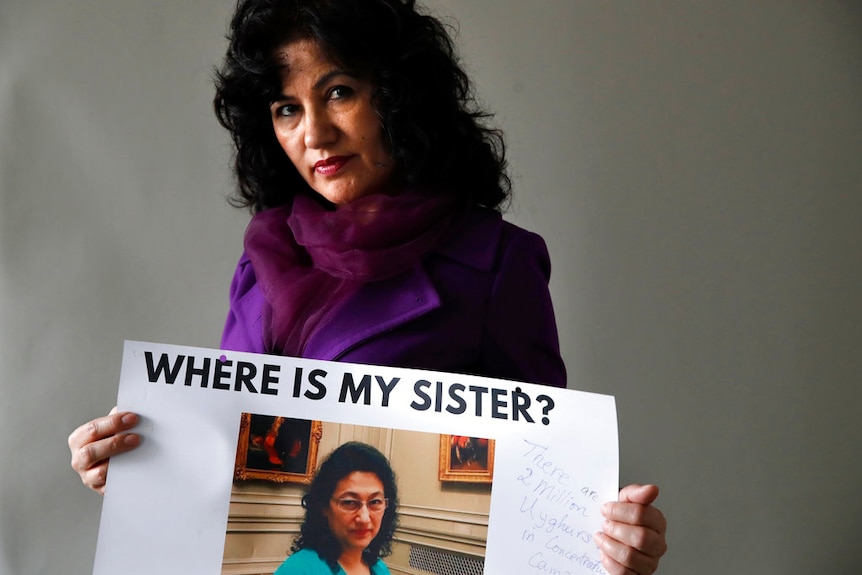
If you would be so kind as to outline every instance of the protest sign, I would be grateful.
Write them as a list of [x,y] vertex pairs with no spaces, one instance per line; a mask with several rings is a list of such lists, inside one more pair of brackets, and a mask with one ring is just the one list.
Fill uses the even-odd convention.
[[[618,486],[618,453],[615,403],[609,396],[460,374],[312,360],[138,342],[125,343],[118,398],[118,408],[140,414],[141,447],[111,460],[93,575],[152,573],[214,574],[221,572],[231,493],[238,471],[279,481],[306,480],[313,474],[314,459],[308,452],[320,422],[439,434],[493,440],[493,481],[491,485],[484,574],[560,574],[604,573],[591,535],[601,527],[600,504],[616,498]],[[255,415],[269,426],[292,426],[298,438],[291,456],[300,454],[300,465],[281,471],[266,470],[252,460],[246,448],[256,440],[251,421]],[[479,473],[490,479],[487,450]]]

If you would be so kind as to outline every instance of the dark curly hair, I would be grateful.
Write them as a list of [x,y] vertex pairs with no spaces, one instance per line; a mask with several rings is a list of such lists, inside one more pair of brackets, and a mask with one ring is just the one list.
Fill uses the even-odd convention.
[[338,566],[337,562],[342,550],[330,529],[324,510],[329,508],[331,498],[339,481],[356,471],[374,473],[381,481],[388,504],[384,512],[378,534],[363,552],[363,559],[367,565],[372,566],[382,557],[388,556],[391,552],[391,542],[398,524],[398,494],[395,474],[385,456],[375,448],[362,442],[347,442],[332,451],[320,466],[302,500],[302,504],[306,511],[300,532],[291,546],[292,553],[304,548],[315,550],[335,572]]
[[297,39],[315,39],[332,62],[371,82],[375,89],[372,101],[380,116],[383,138],[405,183],[431,186],[462,197],[466,204],[499,209],[509,197],[511,184],[506,172],[505,147],[501,131],[483,125],[489,115],[477,106],[468,77],[461,67],[446,28],[437,18],[418,12],[414,0],[239,0],[228,34],[229,46],[222,66],[216,71],[214,108],[220,123],[231,133],[234,147],[234,165],[238,187],[231,204],[256,211],[285,204],[299,191],[309,189],[276,140],[268,107],[280,94],[281,82],[274,56],[278,47]]

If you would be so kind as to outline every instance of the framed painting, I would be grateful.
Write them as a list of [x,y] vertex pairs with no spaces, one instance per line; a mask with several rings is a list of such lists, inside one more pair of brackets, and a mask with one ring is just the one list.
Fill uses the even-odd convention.
[[438,480],[447,482],[492,483],[493,477],[494,456],[495,442],[489,439],[456,435],[441,434],[440,439]]
[[238,442],[234,476],[235,480],[261,480],[279,483],[309,483],[316,468],[318,446],[322,436],[322,423],[318,421],[246,413],[242,413]]

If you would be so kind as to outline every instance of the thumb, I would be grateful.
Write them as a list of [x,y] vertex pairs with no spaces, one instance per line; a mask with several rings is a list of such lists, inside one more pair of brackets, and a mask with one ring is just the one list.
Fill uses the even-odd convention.
[[618,498],[620,502],[629,502],[644,505],[649,505],[655,501],[659,494],[659,488],[655,485],[643,485],[634,484],[621,488]]

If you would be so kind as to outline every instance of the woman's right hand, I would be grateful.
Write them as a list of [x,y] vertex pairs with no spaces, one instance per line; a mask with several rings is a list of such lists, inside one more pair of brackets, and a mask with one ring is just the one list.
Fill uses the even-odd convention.
[[138,416],[130,412],[118,412],[115,406],[108,415],[85,423],[72,432],[68,439],[68,443],[71,453],[71,466],[80,476],[83,483],[100,494],[104,494],[109,460],[113,456],[133,449],[140,444],[140,435],[126,432],[138,423]]

